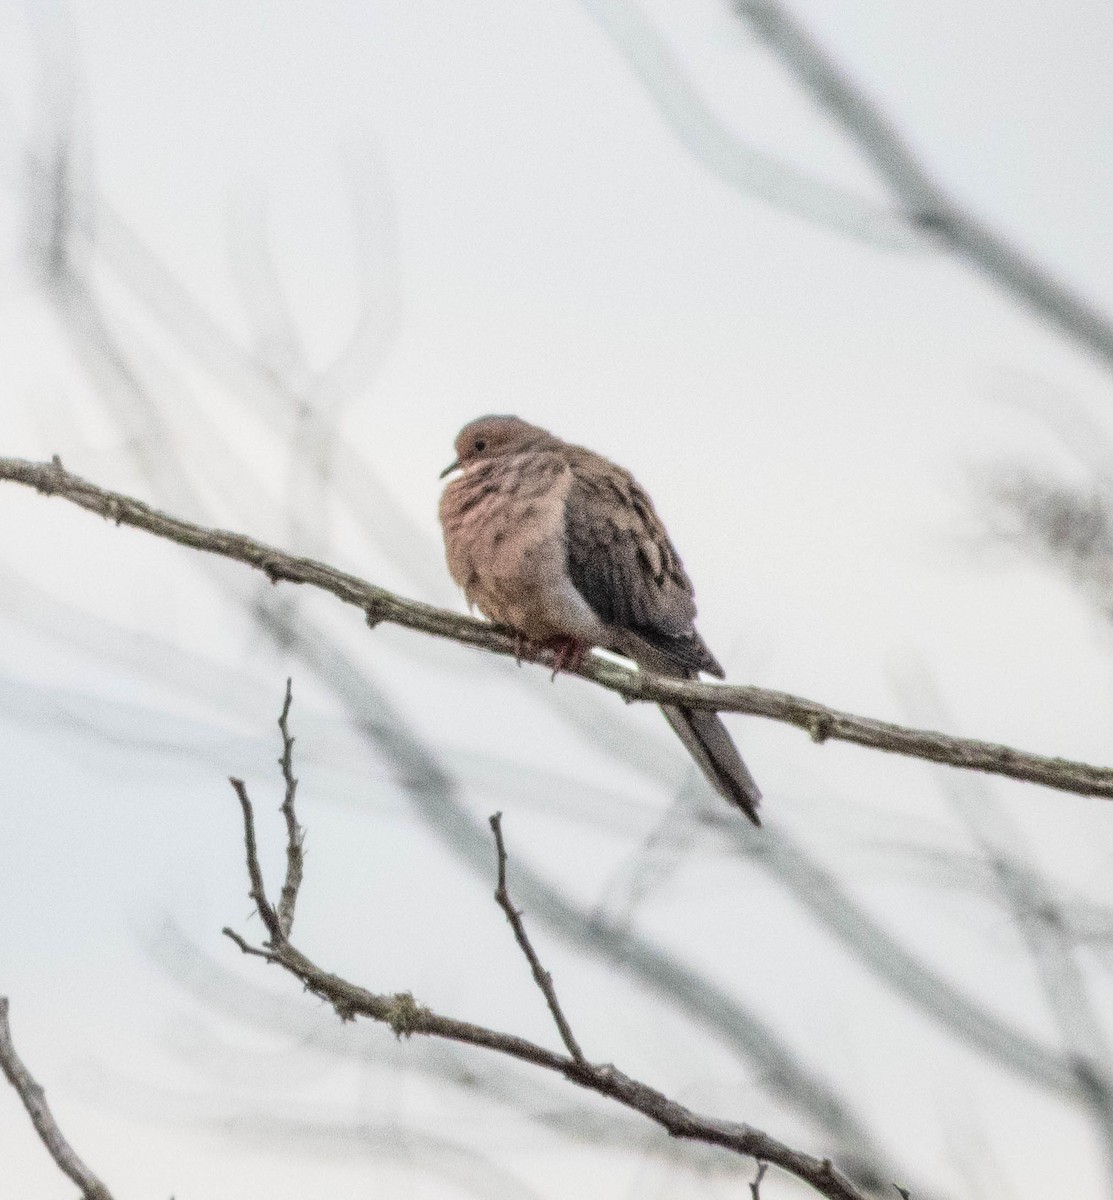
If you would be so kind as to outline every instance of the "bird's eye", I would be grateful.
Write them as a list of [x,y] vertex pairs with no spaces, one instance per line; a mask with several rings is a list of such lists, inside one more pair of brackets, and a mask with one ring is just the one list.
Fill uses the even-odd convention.
[[477,439],[474,444],[475,451],[481,452],[485,450],[487,444],[485,440],[481,439]]

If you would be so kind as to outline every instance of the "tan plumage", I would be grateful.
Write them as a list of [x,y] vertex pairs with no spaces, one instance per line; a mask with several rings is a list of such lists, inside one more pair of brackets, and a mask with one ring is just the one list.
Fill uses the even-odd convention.
[[[466,425],[456,439],[457,460],[444,472],[461,471],[445,488],[439,505],[448,567],[469,601],[491,620],[511,627],[531,641],[560,648],[559,662],[581,655],[586,647],[601,646],[625,655],[647,669],[672,677],[693,678],[701,671],[722,677],[724,672],[694,627],[696,612],[692,585],[649,497],[627,471],[587,449],[566,442],[513,416],[488,416]],[[756,823],[760,792],[720,719],[713,713],[662,705],[662,711],[712,785]]]

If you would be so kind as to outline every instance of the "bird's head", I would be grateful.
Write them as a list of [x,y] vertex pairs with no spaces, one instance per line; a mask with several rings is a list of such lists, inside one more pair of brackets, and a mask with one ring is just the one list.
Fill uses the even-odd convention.
[[441,473],[441,479],[455,470],[475,462],[488,460],[525,451],[560,444],[551,434],[514,416],[504,415],[488,415],[472,421],[461,430],[455,441],[456,460]]

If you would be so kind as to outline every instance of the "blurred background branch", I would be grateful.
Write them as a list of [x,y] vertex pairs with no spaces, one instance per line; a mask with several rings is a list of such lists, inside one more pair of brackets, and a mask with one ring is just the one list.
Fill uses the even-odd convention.
[[920,161],[886,109],[866,92],[822,45],[788,7],[777,0],[732,0],[735,12],[794,75],[813,100],[862,151],[891,190],[907,223],[990,278],[994,283],[1097,356],[1107,368],[1113,367],[1113,322],[1106,314],[953,198]]

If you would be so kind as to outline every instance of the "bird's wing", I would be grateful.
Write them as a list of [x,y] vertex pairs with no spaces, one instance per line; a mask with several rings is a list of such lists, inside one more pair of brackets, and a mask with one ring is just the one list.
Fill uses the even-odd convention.
[[644,664],[661,671],[663,664],[684,675],[702,670],[722,677],[723,671],[694,628],[695,606],[691,582],[647,494],[627,472],[590,451],[568,447],[568,459],[573,479],[565,501],[565,530],[569,576],[576,588],[599,618],[621,636],[615,648],[636,658],[639,641],[665,657]]

